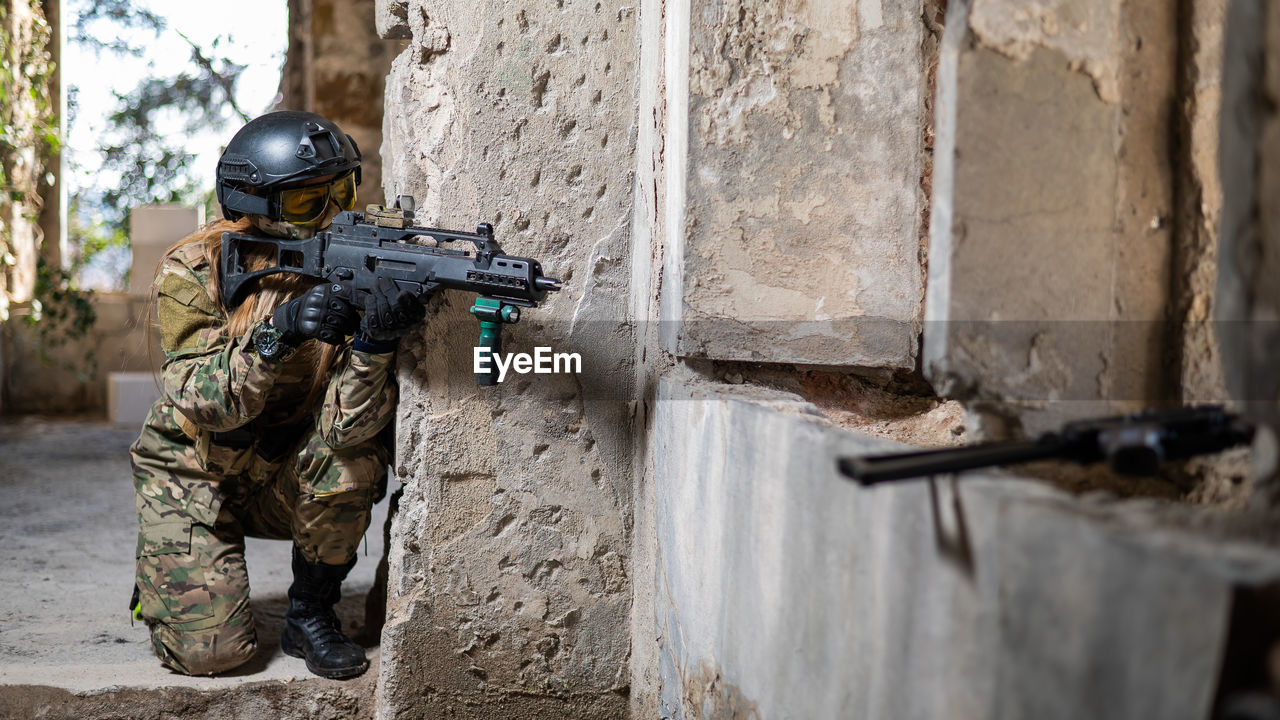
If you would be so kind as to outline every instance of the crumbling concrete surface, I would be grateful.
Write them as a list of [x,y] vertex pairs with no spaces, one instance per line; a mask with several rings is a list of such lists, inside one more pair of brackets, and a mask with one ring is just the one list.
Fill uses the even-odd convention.
[[923,365],[939,392],[1038,432],[1066,419],[1170,402],[1177,384],[1167,363],[1175,176],[1171,152],[1179,48],[1176,5],[1099,0],[965,0],[949,3],[938,77],[937,131]]
[[911,368],[915,366],[923,290],[919,244],[921,160],[924,81],[920,3],[909,0],[870,0],[856,3],[788,2],[695,2],[667,5],[671,46],[688,50],[684,65],[678,59],[666,67],[674,97],[668,111],[680,139],[666,163],[681,178],[667,188],[673,206],[664,294],[670,328],[667,346],[676,356],[825,365]]
[[491,389],[475,387],[472,348],[479,328],[465,310],[471,300],[450,295],[435,301],[423,331],[404,340],[400,356],[397,473],[406,485],[393,531],[379,711],[386,718],[433,717],[452,712],[469,717],[618,717],[626,712],[628,641],[631,417],[628,402],[634,339],[626,316],[635,124],[635,6],[616,2],[543,4],[403,1],[379,3],[378,26],[386,38],[411,38],[388,76],[383,154],[385,193],[416,196],[419,224],[468,229],[490,221],[506,253],[535,258],[566,287],[505,332],[505,352],[531,352],[536,345],[583,356],[582,374],[517,377]]
[[1146,501],[1119,503],[1100,497],[1072,498],[1038,482],[984,474],[863,488],[837,475],[835,457],[889,450],[892,444],[835,428],[796,395],[743,385],[722,385],[675,372],[660,382],[654,418],[653,494],[650,520],[658,547],[653,574],[636,577],[637,589],[655,597],[651,624],[635,626],[635,642],[656,647],[656,666],[633,668],[641,692],[656,718],[1014,718],[1124,720],[1143,718],[1202,720],[1234,687],[1222,667],[1241,667],[1251,679],[1264,675],[1265,652],[1279,639],[1270,625],[1249,613],[1249,598],[1280,583],[1280,555],[1272,541],[1263,546],[1176,528],[1163,520],[1179,506]]
[[127,608],[133,580],[136,516],[128,450],[138,431],[89,421],[49,421],[31,417],[0,424],[0,545],[5,559],[0,564],[0,719],[55,718],[145,720],[164,718],[269,718],[331,720],[371,717],[378,656],[377,639],[364,633],[364,598],[372,583],[380,549],[386,502],[376,507],[367,549],[346,584],[338,612],[346,627],[370,649],[373,671],[346,683],[314,678],[300,660],[280,653],[279,640],[291,580],[289,543],[248,539],[246,552],[253,590],[252,603],[259,634],[259,653],[248,665],[221,677],[188,677],[165,670],[152,654],[146,626],[132,623]]

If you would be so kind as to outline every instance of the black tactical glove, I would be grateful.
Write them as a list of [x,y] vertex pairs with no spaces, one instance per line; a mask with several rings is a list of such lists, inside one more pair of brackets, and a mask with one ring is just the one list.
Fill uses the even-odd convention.
[[398,288],[393,280],[386,278],[379,278],[375,283],[371,293],[364,301],[364,316],[360,324],[360,336],[369,343],[382,346],[394,345],[397,340],[419,325],[425,316],[425,307],[412,293]]
[[281,305],[273,314],[272,325],[281,332],[281,340],[290,346],[296,346],[308,338],[314,338],[326,343],[339,345],[359,327],[359,317],[355,308],[346,298],[349,292],[342,284],[326,282],[312,288],[304,294]]

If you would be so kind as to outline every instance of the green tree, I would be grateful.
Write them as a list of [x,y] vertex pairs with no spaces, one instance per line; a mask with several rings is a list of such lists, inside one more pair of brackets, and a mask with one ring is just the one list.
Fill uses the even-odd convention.
[[48,48],[51,31],[38,6],[27,8],[7,1],[0,4],[0,44],[0,187],[3,191],[0,195],[0,322],[8,318],[11,267],[17,262],[14,253],[14,226],[33,227],[41,207],[41,196],[52,181],[47,169],[50,159],[59,149],[57,110],[46,92],[55,69]]

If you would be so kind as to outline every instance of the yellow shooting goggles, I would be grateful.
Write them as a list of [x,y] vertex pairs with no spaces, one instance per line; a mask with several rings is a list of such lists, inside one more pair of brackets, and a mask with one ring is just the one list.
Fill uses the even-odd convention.
[[356,202],[356,188],[355,171],[352,170],[326,184],[304,186],[278,190],[277,194],[281,220],[298,225],[304,225],[320,222],[324,217],[331,201],[343,211],[353,210]]

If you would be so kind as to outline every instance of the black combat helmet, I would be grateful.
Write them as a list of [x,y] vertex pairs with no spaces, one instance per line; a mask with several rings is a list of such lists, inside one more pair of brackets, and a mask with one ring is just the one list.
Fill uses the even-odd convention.
[[360,152],[354,140],[331,121],[317,114],[298,111],[281,111],[266,114],[252,120],[239,130],[227,146],[218,163],[216,177],[216,195],[224,216],[231,221],[248,214],[261,215],[275,221],[281,220],[278,187],[303,183],[308,179],[354,171],[356,183],[360,181]]

